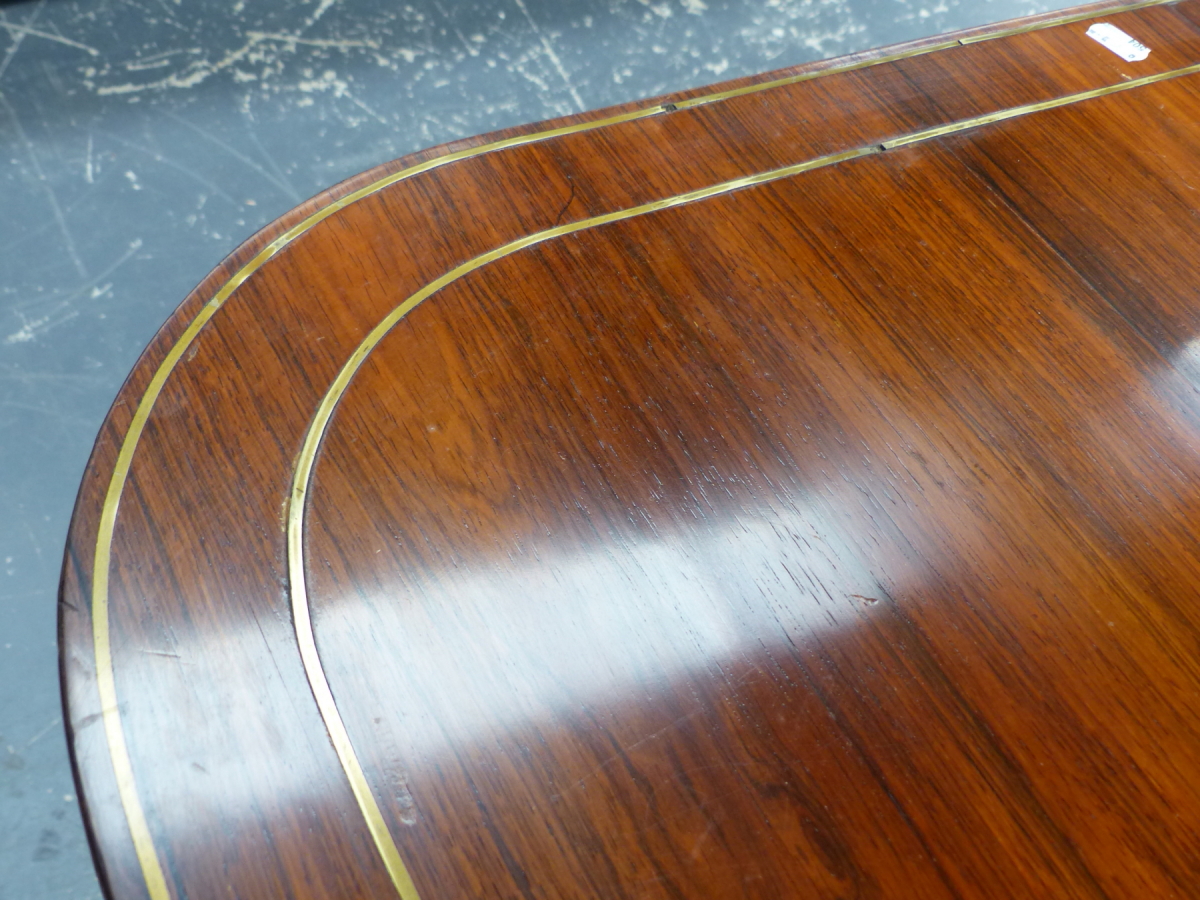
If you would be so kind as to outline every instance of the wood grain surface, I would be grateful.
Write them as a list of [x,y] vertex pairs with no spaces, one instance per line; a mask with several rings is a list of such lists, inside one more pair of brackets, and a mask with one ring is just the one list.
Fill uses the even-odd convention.
[[[64,694],[81,798],[105,889],[118,898],[1065,898],[1192,897],[1200,875],[1200,0],[1093,8],[875,52],[463,142],[373,169],[301,206],[242,246],[187,298],[138,362],[101,432],[79,495],[66,555],[60,607]],[[1131,63],[1085,35],[1097,20],[1118,26],[1152,51]]]

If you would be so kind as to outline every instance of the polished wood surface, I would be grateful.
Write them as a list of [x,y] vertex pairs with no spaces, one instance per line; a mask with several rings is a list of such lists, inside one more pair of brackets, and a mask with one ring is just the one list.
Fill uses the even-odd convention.
[[[64,696],[81,797],[105,888],[116,898],[832,898],[1193,897],[1200,875],[1200,0],[1016,22],[464,142],[377,168],[307,203],[243,245],[183,302],[130,375],[100,435],[80,493],[66,555],[61,602]],[[1085,34],[1096,20],[1117,25],[1152,51],[1129,63]]]

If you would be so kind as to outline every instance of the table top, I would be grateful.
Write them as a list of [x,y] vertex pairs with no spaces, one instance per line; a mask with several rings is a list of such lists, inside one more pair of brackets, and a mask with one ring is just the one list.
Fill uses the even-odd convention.
[[63,574],[63,665],[72,748],[103,879],[114,896],[682,897],[879,896],[1171,896],[1198,874],[1197,611],[1200,485],[1195,220],[1200,211],[1200,1],[1186,0],[1012,23],[442,146],[367,172],[298,207],[244,244],[185,300],[137,365],[108,417],[82,485]]

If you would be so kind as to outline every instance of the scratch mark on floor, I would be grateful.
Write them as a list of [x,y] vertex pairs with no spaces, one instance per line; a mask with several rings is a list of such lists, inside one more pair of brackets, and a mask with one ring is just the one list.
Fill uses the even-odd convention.
[[[195,132],[203,138],[254,170],[298,203],[301,199],[290,183],[277,177],[272,173],[265,169],[252,159],[207,131],[175,113],[170,111],[165,111],[166,116]],[[226,197],[232,202],[236,202],[226,194],[214,186],[214,190]]]
[[22,520],[22,525],[29,539],[31,545],[37,558],[40,560],[43,556],[42,551],[41,544],[35,532],[30,526],[28,520]]
[[56,726],[60,724],[62,720],[60,716],[56,716],[52,721],[36,734],[25,744],[26,750],[51,731]]
[[[25,343],[34,340],[38,335],[78,316],[78,310],[73,309],[71,304],[124,264],[142,247],[143,243],[139,237],[130,243],[125,253],[100,273],[64,295],[53,296],[44,300],[39,299],[36,305],[43,306],[47,303],[53,303],[53,307],[42,316],[35,318],[27,317],[21,309],[11,310],[22,322],[22,326],[19,330],[8,335],[4,340],[5,344]],[[35,305],[28,303],[26,308]]]
[[276,161],[275,156],[270,154],[258,137],[258,133],[254,128],[254,117],[247,108],[246,118],[250,127],[246,128],[246,132],[272,171],[278,176],[278,184],[285,186],[287,195],[294,204],[305,198],[300,196],[300,192],[296,191],[292,181]]
[[379,42],[368,40],[338,39],[310,39],[286,33],[268,33],[253,31],[248,31],[246,36],[259,42],[268,41],[275,41],[290,44],[316,47],[321,48],[344,49],[364,48],[378,50],[380,46]]
[[[0,399],[0,409],[18,411],[38,414],[49,418],[59,425],[67,424],[81,426],[94,425],[93,421],[84,416],[76,416],[63,413],[60,409],[56,409],[34,403],[25,403],[13,400]],[[53,324],[60,324],[75,317],[77,313],[76,311]],[[47,445],[43,437],[43,446]]]
[[101,96],[134,94],[147,91],[194,87],[213,75],[225,70],[246,59],[251,53],[264,44],[281,43],[285,51],[292,52],[300,45],[328,49],[380,49],[378,42],[367,40],[334,40],[310,39],[287,33],[271,33],[248,31],[244,45],[227,53],[215,63],[204,60],[193,63],[190,69],[183,72],[175,72],[159,80],[137,84],[106,85],[96,88],[96,93]]
[[[7,50],[4,58],[0,63],[0,77],[2,77],[21,45],[26,35],[22,32],[17,32],[12,38],[12,43]],[[25,20],[22,27],[29,27],[36,21],[47,1],[41,0]],[[7,18],[2,10],[0,10],[0,21],[7,22]]]
[[577,106],[577,112],[583,112],[587,109],[581,96],[575,88],[564,66],[554,49],[550,40],[541,30],[531,16],[523,0],[514,0],[515,5],[519,8],[534,33],[538,37],[547,56],[566,85],[567,89]]
[[337,0],[321,0],[317,8],[314,12],[304,23],[301,30],[306,30],[318,21],[324,14],[329,9],[339,1]]
[[0,600],[5,602],[25,600],[46,595],[48,591],[44,589],[36,589],[32,590],[27,590],[14,593],[0,594]]
[[352,94],[347,91],[345,95],[353,103],[381,123],[386,126],[391,124],[388,120]]
[[121,63],[127,71],[141,71],[165,66],[170,64],[170,57],[182,54],[188,54],[195,55],[203,52],[202,48],[177,48]]
[[17,134],[27,153],[38,180],[46,195],[53,214],[61,232],[66,250],[80,277],[86,278],[88,273],[76,249],[73,238],[53,188],[40,164],[35,147],[28,137],[14,109],[3,92],[0,90],[0,103],[6,110]]
[[[160,153],[154,150],[124,139],[114,134],[101,132],[102,135],[118,144],[147,155],[154,161],[174,169],[192,178],[233,205],[238,205],[235,199],[205,176],[182,164],[174,161]],[[126,176],[134,186],[135,191],[141,189],[137,183],[136,174],[126,171]],[[167,116],[174,117],[172,113],[166,112]]]
[[[478,56],[480,52],[479,48],[471,43],[455,23],[452,27],[455,34],[465,51],[470,56]],[[434,2],[434,8],[441,17],[447,21],[451,21],[451,17],[440,3]]]
[[82,50],[95,57],[101,55],[97,49],[61,36],[24,26],[11,23],[4,21],[0,21],[0,27],[6,30],[13,35],[36,37],[44,39]]
[[57,385],[78,385],[87,386],[101,383],[105,380],[99,376],[68,373],[42,372],[31,372],[7,367],[0,370],[0,382],[7,382],[20,384],[26,386],[32,386],[39,382]]
[[259,151],[262,157],[279,178],[277,183],[283,186],[286,194],[294,203],[298,203],[303,199],[300,194],[295,188],[285,172],[278,164],[274,156],[264,147],[253,126],[254,120],[252,115],[247,108],[246,113],[248,124],[246,133]]

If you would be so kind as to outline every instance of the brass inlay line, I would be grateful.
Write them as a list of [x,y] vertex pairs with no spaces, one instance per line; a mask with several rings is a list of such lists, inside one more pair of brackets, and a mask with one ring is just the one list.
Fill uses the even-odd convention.
[[1068,105],[1200,72],[1200,64],[1155,74],[1100,88],[983,115],[947,125],[933,127],[883,142],[880,146],[888,150],[979,127],[1013,118]]
[[403,900],[417,900],[417,894],[365,776],[335,702],[317,650],[311,620],[304,567],[303,536],[307,493],[319,446],[335,408],[357,371],[378,343],[407,314],[429,296],[471,272],[519,250],[564,235],[683,204],[853,158],[881,152],[877,145],[821,158],[760,175],[750,176],[707,188],[542,231],[513,241],[464,263],[427,285],[391,312],[362,341],[339,372],[318,407],[307,432],[294,471],[287,518],[288,569],[293,618],[304,667],[319,708],[368,827]]
[[[1177,1],[1146,0],[1134,4],[1056,18],[955,41],[946,41],[875,58],[603,118],[486,143],[431,159],[388,175],[324,206],[269,243],[222,285],[182,333],[153,374],[123,438],[103,502],[94,553],[91,607],[97,686],[105,732],[119,795],[150,900],[172,900],[142,806],[118,708],[110,634],[108,586],[112,543],[120,501],[140,439],[157,400],[174,369],[203,328],[241,285],[294,240],[342,209],[396,183],[450,163],[505,149],[596,129],[810,80],[974,43]],[[461,266],[409,299],[372,332],[375,343],[421,300],[470,271],[515,251],[554,237],[697,200],[940,135],[1193,72],[1195,66],[1114,86],[920,132],[881,144],[742,179],[526,237]],[[417,894],[368,786],[334,702],[317,655],[300,564],[298,583],[304,602],[298,605],[293,592],[293,611],[303,607],[295,620],[301,657],[338,756],[397,891],[404,900],[416,900]],[[302,526],[304,497],[318,444],[334,408],[326,409],[320,432],[308,431],[304,447],[313,454],[290,500],[288,531],[289,572],[295,575],[294,560],[303,558],[302,529],[295,527],[291,517],[298,514]],[[339,374],[348,376],[339,391],[339,398],[365,357],[356,353]]]
[[[300,656],[320,713],[364,819],[396,890],[402,900],[419,900],[419,895],[384,819],[355,751],[326,678],[315,642],[303,570],[303,528],[288,528],[287,545],[291,603]],[[289,506],[289,519],[295,516],[294,510],[303,508],[308,479],[307,474],[298,487],[294,479]],[[311,460],[304,470],[311,473]]]
[[1051,25],[1056,26],[1138,10],[1143,8],[1177,2],[1177,0],[1144,0],[1144,2],[1103,9],[1071,14],[1045,21],[1006,29],[1002,33],[974,35],[961,39],[959,43],[965,46],[999,37],[1004,37],[1036,31]]
[[130,831],[135,850],[151,900],[170,900],[170,895],[137,792],[136,783],[121,724],[112,662],[108,602],[108,583],[110,571],[112,539],[120,500],[136,448],[151,411],[169,375],[194,338],[243,278],[235,284],[233,280],[206,305],[189,325],[155,372],[136,410],[120,448],[102,508],[93,563],[92,604],[93,643],[102,716],[119,795]]
[[946,41],[842,65],[804,73],[675,102],[675,108],[685,109],[725,100],[768,89],[795,84],[829,75],[844,73],[935,52],[1036,31],[1084,20],[1134,11],[1143,8],[1177,2],[1177,0],[1142,0],[1142,2],[1101,10],[1067,15],[995,32]]
[[[664,107],[656,106],[598,120],[497,141],[443,155],[393,173],[322,207],[264,247],[216,292],[187,327],[155,371],[124,436],[102,506],[94,555],[91,606],[97,685],[108,747],[120,798],[150,900],[172,900],[170,894],[138,794],[118,707],[110,637],[108,584],[111,561],[111,547],[119,505],[136,449],[152,410],[169,376],[204,326],[247,279],[293,241],[336,212],[395,183],[458,160],[519,145],[608,126],[662,113]],[[378,846],[398,891],[405,900],[415,900],[416,893],[392,845],[391,860],[385,846]],[[358,800],[365,816],[369,813],[360,796]]]
[[[352,786],[386,862],[394,853],[402,872],[404,868],[348,736],[327,681],[315,643],[308,600],[304,556],[304,530],[307,494],[321,443],[337,407],[357,372],[382,339],[408,314],[429,297],[468,274],[529,247],[570,234],[715,197],[730,192],[791,177],[801,173],[1009,119],[1075,103],[1200,71],[1200,64],[1189,67],[971,119],[949,125],[927,129],[877,144],[826,156],[534,233],[510,242],[459,265],[415,293],[380,321],[354,350],[325,393],[309,425],[295,466],[287,516],[288,570],[294,621],[307,674]],[[412,884],[407,880],[403,887],[397,885],[404,900],[416,897],[405,892]]]

